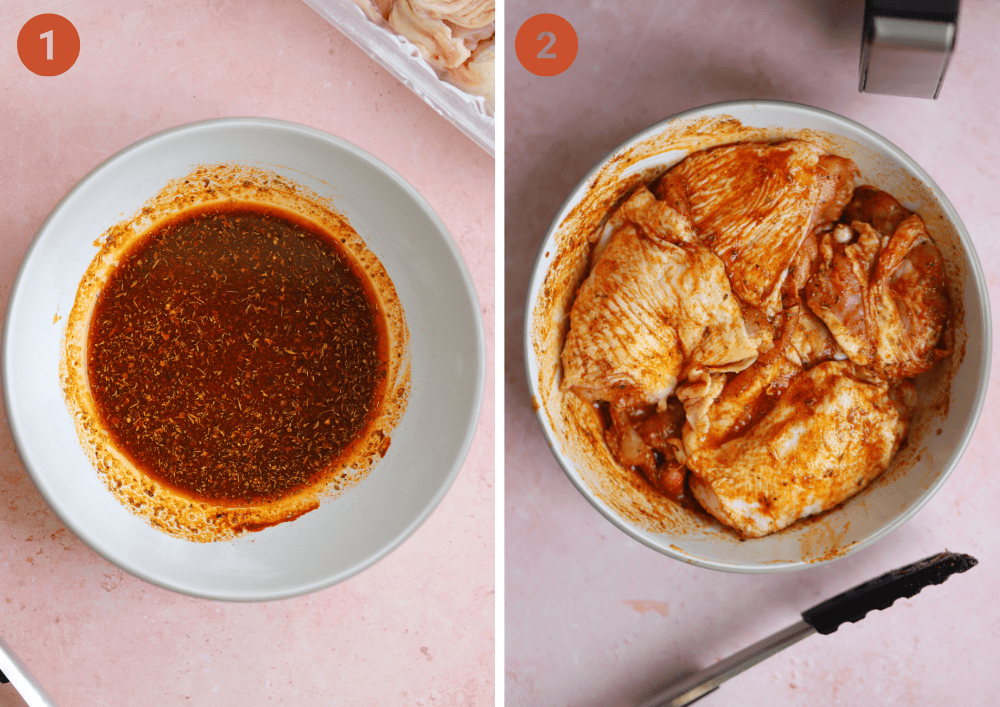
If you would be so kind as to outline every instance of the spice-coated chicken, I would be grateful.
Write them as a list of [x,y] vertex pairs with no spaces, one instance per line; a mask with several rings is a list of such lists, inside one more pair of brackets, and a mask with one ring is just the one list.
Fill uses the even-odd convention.
[[836,220],[853,187],[855,167],[848,161],[823,155],[818,147],[808,142],[793,140],[776,145],[753,143],[724,146],[693,154],[676,166],[654,190],[661,199],[683,202],[702,241],[723,260],[733,289],[746,304],[761,309],[770,317],[781,309],[780,291],[793,258],[806,237],[821,223]]
[[570,315],[572,324],[563,350],[564,384],[588,399],[609,402],[619,448],[632,449],[629,459],[643,458],[644,463],[632,462],[652,472],[652,453],[639,442],[624,412],[643,405],[659,405],[662,411],[667,399],[684,380],[703,381],[713,374],[740,370],[754,361],[758,352],[746,329],[739,305],[731,292],[722,260],[697,241],[689,220],[643,188],[628,200],[614,217],[590,276],[581,287]]
[[820,246],[821,264],[805,285],[804,295],[809,306],[825,323],[852,361],[867,368],[872,375],[884,378],[909,378],[928,370],[948,353],[938,346],[950,311],[945,285],[942,256],[931,239],[921,218],[914,214],[903,219],[889,236],[882,236],[868,223],[855,221],[850,228],[858,234],[854,242],[838,243],[834,233],[826,234]]
[[875,383],[854,377],[851,362],[828,361],[795,375],[769,411],[744,434],[720,443],[695,446],[687,456],[691,491],[702,506],[722,522],[737,529],[744,537],[758,537],[780,530],[799,519],[829,509],[858,492],[886,469],[907,432],[915,391],[911,382]]
[[882,473],[905,438],[917,395],[911,379],[946,355],[940,343],[949,315],[942,260],[922,221],[884,192],[854,185],[860,175],[854,163],[802,140],[774,144],[754,143],[724,146],[690,155],[650,187],[639,189],[609,218],[593,250],[590,274],[578,290],[563,351],[563,386],[602,408],[609,450],[622,465],[641,470],[656,489],[678,498],[689,491],[708,512],[746,537],[759,537],[843,502]]

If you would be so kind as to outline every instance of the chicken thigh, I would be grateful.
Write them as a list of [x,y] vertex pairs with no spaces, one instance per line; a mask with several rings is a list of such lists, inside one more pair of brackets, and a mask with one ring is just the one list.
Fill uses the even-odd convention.
[[[651,405],[662,418],[668,397],[681,385],[698,385],[714,376],[748,367],[757,356],[757,347],[749,337],[736,299],[732,294],[722,261],[696,240],[690,222],[664,202],[657,200],[644,188],[627,200],[611,220],[616,226],[601,248],[589,275],[580,288],[570,313],[570,325],[562,354],[564,387],[591,401],[606,401],[610,407],[609,447],[623,465],[641,467],[651,478],[656,465],[652,449],[636,428],[633,413]],[[660,421],[660,427],[679,426]]]
[[840,243],[828,233],[821,244],[822,264],[805,285],[804,294],[809,307],[825,323],[852,361],[867,368],[871,375],[886,378],[910,378],[928,370],[947,353],[938,345],[951,311],[945,286],[942,256],[931,239],[921,218],[914,214],[902,219],[890,237],[881,236],[870,224],[855,221],[851,227],[859,234],[854,243]]
[[724,261],[733,289],[743,302],[772,316],[781,309],[780,294],[789,266],[803,241],[814,228],[842,209],[851,192],[856,169],[851,161],[823,155],[817,146],[803,141],[792,140],[776,144],[750,143],[719,147],[690,155],[675,167],[654,189],[658,197],[689,211],[695,228],[703,242]]
[[732,294],[722,261],[695,240],[689,222],[643,188],[621,206],[622,224],[612,235],[579,291],[570,313],[570,325],[562,355],[565,387],[587,392],[592,399],[655,404],[667,399],[687,370],[697,367],[718,372],[742,370],[754,360],[758,351],[747,335],[740,309]]
[[608,217],[591,252],[590,271],[577,293],[562,354],[563,388],[596,405],[603,417],[608,450],[623,467],[641,470],[654,488],[676,499],[689,492],[710,514],[745,538],[761,537],[848,500],[886,470],[906,436],[917,400],[913,379],[948,354],[941,343],[950,315],[943,260],[922,219],[883,191],[855,184],[860,175],[855,164],[802,140],[726,145],[691,154],[647,188],[640,188]]
[[862,489],[886,469],[907,432],[915,393],[911,381],[876,384],[853,377],[850,362],[828,361],[794,376],[772,409],[746,433],[719,444],[707,444],[686,458],[692,494],[707,511],[746,538],[760,537],[781,529],[802,518],[832,508]]

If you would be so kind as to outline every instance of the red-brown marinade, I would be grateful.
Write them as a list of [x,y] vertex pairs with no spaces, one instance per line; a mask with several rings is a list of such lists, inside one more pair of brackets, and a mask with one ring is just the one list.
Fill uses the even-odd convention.
[[348,455],[376,416],[384,394],[388,348],[385,320],[367,276],[339,242],[318,227],[281,209],[239,202],[185,212],[145,236],[115,268],[97,299],[88,334],[88,380],[99,414],[116,447],[150,478],[192,499],[227,505],[249,505],[273,501],[316,483]]

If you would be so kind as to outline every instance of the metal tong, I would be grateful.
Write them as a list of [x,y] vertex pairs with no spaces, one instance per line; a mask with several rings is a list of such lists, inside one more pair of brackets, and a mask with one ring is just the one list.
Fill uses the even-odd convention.
[[722,683],[791,645],[815,633],[832,634],[842,623],[860,621],[871,611],[889,608],[898,598],[911,597],[928,585],[942,583],[953,574],[967,571],[979,562],[973,557],[946,551],[898,569],[893,570],[844,592],[803,612],[801,621],[744,649],[709,668],[690,677],[645,701],[638,707],[681,707],[692,703],[717,689]]
[[[18,658],[9,645],[0,638],[0,683],[10,683],[24,702],[29,707],[55,707],[55,703]],[[7,703],[2,701],[2,695],[0,695],[0,702]]]

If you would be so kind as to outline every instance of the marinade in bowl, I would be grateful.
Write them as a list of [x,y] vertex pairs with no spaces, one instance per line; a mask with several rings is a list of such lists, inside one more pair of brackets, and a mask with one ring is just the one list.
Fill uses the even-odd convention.
[[[476,427],[484,381],[485,344],[475,290],[459,250],[441,221],[413,187],[377,159],[346,141],[307,126],[258,118],[233,118],[184,125],[149,137],[110,157],[79,182],[50,213],[24,257],[7,307],[2,358],[4,397],[13,438],[28,475],[61,521],[99,554],[131,574],[176,591],[219,600],[263,600],[298,595],[342,581],[385,557],[429,518],[457,475]],[[122,306],[105,323],[139,320],[108,339],[104,375],[89,376],[92,319],[102,291]],[[155,248],[151,237],[192,229],[220,241]],[[172,455],[188,469],[183,475],[153,466]],[[145,299],[120,293],[137,288],[150,277]],[[193,483],[212,459],[211,484]],[[106,409],[98,410],[90,386],[93,380]],[[260,467],[266,457],[278,474],[266,475]],[[156,454],[139,459],[143,441]]]
[[62,367],[63,388],[82,443],[111,492],[126,506],[163,531],[191,540],[216,541],[290,521],[318,508],[323,497],[338,494],[359,482],[390,446],[392,429],[405,409],[408,373],[399,367],[406,355],[407,328],[391,280],[346,219],[304,188],[265,170],[234,165],[207,165],[163,188],[134,219],[111,227],[80,286],[68,320]]

